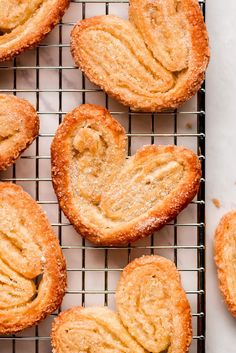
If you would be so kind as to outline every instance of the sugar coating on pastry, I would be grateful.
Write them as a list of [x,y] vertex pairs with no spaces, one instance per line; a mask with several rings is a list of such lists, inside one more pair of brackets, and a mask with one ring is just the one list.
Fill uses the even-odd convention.
[[39,130],[39,118],[33,106],[27,101],[11,95],[0,95],[0,171],[5,169],[15,162],[20,155],[33,141],[37,137]]
[[236,211],[231,211],[224,216],[221,220],[216,230],[215,235],[215,260],[217,268],[220,289],[222,293],[228,308],[232,315],[236,317]]
[[106,109],[93,105],[82,105],[67,115],[57,131],[51,147],[52,167],[52,177],[54,188],[63,211],[80,234],[96,244],[104,244],[108,245],[125,244],[151,234],[154,231],[159,229],[176,216],[194,197],[198,190],[201,174],[201,167],[197,156],[191,151],[185,148],[176,146],[145,146],[136,152],[134,156],[127,158],[127,138],[123,128],[109,113]]
[[0,61],[8,60],[19,54],[24,50],[32,47],[38,44],[54,27],[59,21],[63,15],[71,0],[0,0]]
[[45,214],[37,204],[21,187],[14,184],[1,182],[0,185],[0,334],[13,334],[37,323],[58,308],[61,303],[65,291],[66,283],[66,274],[65,261],[60,248],[58,241],[51,228]]
[[56,320],[52,332],[52,343],[55,353],[69,353],[76,352],[105,353],[109,352],[118,353],[122,352],[129,353],[145,353],[145,351],[129,334],[122,324],[117,314],[105,307],[95,307],[85,308],[79,307],[63,312]]
[[112,15],[92,17],[81,21],[76,24],[71,34],[71,51],[75,62],[91,81],[98,85],[106,92],[119,101],[135,110],[148,111],[161,111],[176,108],[193,96],[201,86],[210,56],[207,32],[202,14],[197,0],[130,0],[129,21],[120,18]]
[[192,340],[192,328],[190,306],[186,295],[182,287],[179,274],[173,262],[159,256],[145,256],[131,262],[124,270],[119,281],[116,293],[117,314],[107,308],[92,307],[88,308],[76,307],[60,314],[54,321],[52,331],[52,345],[54,353],[80,353],[85,352],[98,353],[149,353],[186,353]]
[[124,270],[119,281],[116,293],[116,300],[117,310],[123,324],[140,345],[145,348],[147,352],[158,353],[160,352],[175,353],[187,352],[192,338],[191,315],[190,306],[185,293],[182,287],[179,274],[175,266],[171,261],[159,256],[145,256],[131,262]]

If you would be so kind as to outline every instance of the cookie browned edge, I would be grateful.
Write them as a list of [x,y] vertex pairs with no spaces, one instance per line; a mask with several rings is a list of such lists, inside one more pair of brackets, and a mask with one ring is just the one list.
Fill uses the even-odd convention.
[[[122,95],[115,93],[111,90],[105,88],[105,81],[94,78],[86,61],[83,61],[77,51],[78,44],[76,37],[79,37],[80,33],[87,29],[87,28],[96,26],[96,24],[100,23],[105,16],[97,16],[79,21],[74,27],[71,33],[71,52],[76,65],[84,72],[90,81],[99,86],[109,95],[123,104],[123,105],[131,107],[135,111],[159,112],[177,108],[194,96],[200,88],[205,78],[205,72],[209,62],[210,56],[209,41],[206,26],[197,0],[184,0],[185,2],[184,6],[190,23],[192,24],[190,33],[191,33],[192,50],[194,54],[194,63],[192,63],[191,73],[186,83],[179,90],[178,94],[171,94],[170,98],[163,98],[161,105],[159,102],[150,104],[148,100],[141,105],[139,100],[133,101],[127,99]],[[131,7],[133,5],[131,0]]]
[[[188,352],[190,345],[192,341],[192,321],[191,308],[185,292],[182,286],[181,279],[180,275],[174,263],[170,260],[161,256],[157,255],[144,255],[143,257],[137,258],[128,264],[123,270],[119,279],[116,290],[116,295],[121,286],[125,286],[127,279],[126,277],[136,269],[136,268],[150,264],[156,264],[156,266],[160,268],[161,271],[168,273],[171,281],[176,281],[179,285],[179,291],[176,298],[176,303],[178,303],[178,307],[183,317],[183,324],[184,328],[183,332],[185,336],[183,337],[185,338],[181,352]],[[118,304],[117,306],[117,311],[119,315]],[[121,321],[126,328],[125,323],[121,320]],[[176,293],[171,293],[171,295],[176,295]]]
[[0,182],[0,192],[5,189],[8,189],[15,193],[16,197],[15,202],[17,208],[17,203],[23,200],[29,216],[33,220],[37,216],[37,221],[39,225],[39,233],[45,240],[47,246],[46,263],[47,270],[53,282],[52,289],[50,295],[50,299],[45,307],[37,312],[36,311],[34,320],[28,318],[27,315],[18,319],[18,324],[7,322],[4,323],[0,322],[0,334],[13,334],[35,325],[42,320],[48,315],[54,312],[60,305],[65,293],[67,283],[66,262],[61,250],[58,240],[55,235],[44,212],[38,204],[33,200],[31,196],[22,189],[22,187],[12,183]]
[[13,153],[9,153],[4,156],[0,156],[0,171],[6,170],[10,166],[16,161],[19,157],[29,146],[35,139],[38,136],[40,123],[39,118],[35,109],[27,100],[16,97],[16,96],[0,94],[0,98],[3,97],[7,99],[9,104],[9,114],[11,111],[11,105],[15,105],[15,106],[19,105],[23,108],[27,109],[27,111],[22,110],[18,113],[21,114],[20,118],[24,120],[25,126],[24,132],[28,135],[24,140],[24,147],[20,149],[15,148]]
[[51,337],[51,344],[53,353],[61,352],[60,347],[57,343],[57,331],[60,327],[62,325],[67,322],[68,317],[71,315],[79,313],[85,308],[83,307],[77,306],[72,308],[71,308],[64,311],[59,314],[54,320],[52,324]]
[[[229,311],[230,311],[233,316],[236,317],[236,302],[233,300],[227,284],[227,279],[228,273],[226,273],[224,265],[223,252],[226,245],[226,241],[225,234],[227,232],[228,226],[232,218],[236,218],[236,211],[231,211],[222,217],[218,226],[217,227],[215,232],[214,247],[215,262],[217,267],[217,271],[219,283],[219,287]],[[235,231],[236,233],[236,228]]]
[[[53,186],[61,208],[78,233],[92,242],[98,245],[105,245],[109,246],[124,245],[150,235],[161,228],[176,217],[189,203],[195,196],[199,187],[201,176],[201,164],[196,154],[190,150],[183,147],[175,146],[159,146],[151,145],[147,150],[144,146],[138,153],[149,156],[150,149],[157,152],[161,150],[170,152],[184,154],[190,170],[188,178],[184,184],[182,182],[177,198],[171,200],[171,204],[163,205],[161,211],[148,211],[148,216],[140,219],[138,224],[132,224],[127,226],[125,230],[119,231],[114,230],[110,236],[106,235],[104,240],[104,234],[94,227],[87,226],[80,217],[74,208],[71,193],[69,173],[69,148],[67,145],[66,140],[71,133],[76,127],[79,122],[87,118],[85,113],[89,111],[91,116],[93,109],[96,113],[96,119],[100,120],[102,124],[106,124],[113,133],[114,137],[122,139],[122,134],[126,138],[123,127],[114,119],[106,109],[95,105],[85,104],[75,109],[66,115],[63,122],[59,127],[53,140],[51,147],[52,178]],[[168,213],[165,209],[168,208]]]
[[[16,41],[16,43],[8,48],[1,48],[1,42],[0,45],[0,62],[3,61],[9,60],[13,58],[18,55],[25,50],[35,47],[38,43],[42,41],[49,32],[58,24],[60,20],[63,16],[70,3],[70,0],[58,0],[54,7],[50,9],[50,12],[44,13],[42,17],[39,26],[37,23],[37,28],[29,33],[21,39]],[[22,28],[25,25],[21,25]]]
[[[182,287],[180,276],[173,262],[167,259],[160,256],[154,255],[149,256],[143,256],[134,260],[125,267],[118,282],[116,293],[119,289],[121,282],[126,281],[126,276],[136,268],[150,263],[152,264],[154,263],[161,267],[163,271],[170,273],[170,278],[175,280],[179,283],[180,289],[179,293],[180,295],[177,300],[182,311],[183,316],[184,328],[185,339],[183,345],[183,352],[187,352],[191,343],[192,339],[192,322],[191,309],[185,293]],[[56,339],[57,335],[57,331],[60,326],[67,322],[68,318],[75,313],[79,313],[84,308],[80,307],[74,307],[59,314],[55,319],[52,325],[51,338],[51,343],[53,348],[53,352],[56,353],[60,351]],[[121,323],[125,328],[125,325],[120,318]],[[119,311],[117,307],[117,313],[119,316]],[[136,339],[134,338],[136,342],[140,345]],[[129,333],[128,329],[126,333]],[[142,345],[140,346],[144,349]]]

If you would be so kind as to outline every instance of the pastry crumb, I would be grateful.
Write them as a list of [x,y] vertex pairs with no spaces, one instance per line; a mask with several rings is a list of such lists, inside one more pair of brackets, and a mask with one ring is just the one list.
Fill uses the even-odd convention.
[[220,208],[221,207],[221,203],[219,199],[214,198],[213,200],[212,198],[212,201],[216,208]]
[[188,129],[192,129],[193,127],[194,126],[190,123],[186,123],[186,128]]

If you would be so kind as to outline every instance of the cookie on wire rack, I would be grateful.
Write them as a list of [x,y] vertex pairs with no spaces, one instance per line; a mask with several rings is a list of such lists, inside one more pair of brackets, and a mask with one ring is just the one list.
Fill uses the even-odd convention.
[[93,307],[86,308],[76,307],[62,313],[55,320],[52,330],[52,344],[54,353],[95,352],[101,353],[110,352],[143,353],[148,352],[159,353],[163,352],[172,353],[187,353],[192,339],[192,330],[190,306],[186,295],[182,287],[179,274],[175,266],[171,261],[159,256],[145,256],[131,262],[124,270],[119,281],[116,293],[117,314],[107,308]]
[[198,90],[203,82],[210,55],[209,50],[208,36],[202,13],[197,0],[130,0],[129,21],[120,18],[112,15],[92,17],[81,21],[76,24],[71,34],[71,52],[76,64],[92,82],[98,85],[107,93],[125,105],[129,106],[134,110],[154,112],[177,108],[192,97]]
[[59,22],[68,6],[69,6],[70,0],[23,0],[19,1],[13,0],[0,0],[0,61],[9,60],[11,59],[25,50],[33,47],[39,43],[55,26]]
[[39,118],[33,106],[27,101],[12,95],[6,95],[0,94],[0,171],[6,169],[13,164],[24,150],[32,143],[39,133]]
[[142,147],[134,156],[128,158],[126,153],[127,139],[124,129],[110,114],[107,110],[101,107],[87,104],[74,109],[71,113],[67,114],[57,131],[51,146],[52,168],[52,182],[61,208],[75,228],[81,235],[97,245],[114,245],[127,244],[149,235],[158,230],[178,215],[196,195],[199,187],[201,175],[201,166],[197,155],[184,147],[174,146],[161,146],[151,145]]
[[36,324],[57,309],[61,303],[65,292],[66,284],[66,266],[64,258],[57,239],[43,211],[37,204],[21,187],[14,184],[1,182],[0,185],[0,334],[12,334],[27,328]]

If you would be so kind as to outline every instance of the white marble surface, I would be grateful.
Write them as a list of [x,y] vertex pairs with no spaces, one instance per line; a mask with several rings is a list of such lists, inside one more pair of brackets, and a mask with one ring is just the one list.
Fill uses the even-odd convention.
[[[213,230],[221,214],[236,206],[236,163],[233,164],[236,149],[234,103],[236,101],[234,77],[236,73],[236,62],[231,52],[235,45],[236,37],[234,33],[236,6],[235,0],[225,2],[218,0],[207,0],[207,19],[211,38],[212,58],[208,73],[207,88],[207,221],[207,262],[208,266],[207,277],[207,353],[236,353],[235,321],[228,314],[217,289],[215,270],[212,258],[212,238]],[[58,69],[40,69],[39,78],[39,106],[41,125],[40,134],[53,134],[58,126],[59,115],[54,113],[59,109],[59,90]],[[81,294],[71,294],[82,289],[81,268],[82,250],[64,249],[69,269],[79,269],[75,271],[69,271],[69,292],[64,299],[62,309],[81,304]],[[102,290],[104,286],[104,250],[86,250],[86,265],[85,290]],[[76,69],[63,70],[62,83],[62,111],[67,112],[82,102],[82,94],[71,90],[82,88],[81,72]],[[197,273],[183,271],[197,267],[196,250],[181,250],[177,252],[178,266],[181,271],[184,286],[187,291],[197,290]],[[34,69],[17,70],[17,89],[25,92],[17,92],[18,96],[26,97],[35,105],[36,95],[33,91],[36,86],[36,73]],[[52,203],[56,200],[50,181],[40,181],[38,198],[41,202],[50,200],[50,204],[42,204],[52,223],[58,223],[58,205]],[[18,178],[36,177],[35,142],[16,164],[15,171]],[[40,178],[50,178],[50,147],[51,137],[40,137],[38,142],[39,154],[42,158],[38,162]],[[15,353],[35,352],[50,353],[49,339],[39,341],[38,348],[34,341],[16,341]],[[47,48],[41,47],[39,63],[43,67],[56,67],[59,62],[59,49],[54,47]],[[196,133],[196,115],[179,113],[177,123],[177,133]],[[108,266],[113,269],[123,268],[127,264],[128,258],[127,250],[108,250]],[[178,245],[186,245],[193,246],[197,244],[197,236],[196,227],[178,227]],[[174,117],[160,115],[155,118],[154,131],[158,133],[174,133]],[[141,115],[132,118],[132,132],[152,132],[151,115]],[[174,237],[174,227],[167,226],[155,237],[154,244],[163,245],[173,245]],[[81,245],[81,239],[70,226],[63,227],[61,236],[63,245]],[[0,70],[0,89],[13,89],[13,70]],[[177,219],[178,223],[196,223],[196,205],[192,204]],[[34,66],[36,62],[36,49],[23,54],[16,60],[19,66]],[[81,4],[72,4],[63,22],[74,22],[81,18],[82,12]],[[105,105],[105,95],[100,92],[85,93],[85,101]],[[90,4],[86,5],[86,17],[105,13],[105,3],[101,5]],[[104,294],[85,294],[85,305],[104,304]],[[144,245],[150,245],[150,238],[135,244],[141,248],[130,250],[130,260],[150,251],[142,249]],[[112,4],[109,9],[111,13],[127,18],[127,4]],[[131,153],[144,144],[151,143],[151,137],[132,137]],[[39,325],[38,334],[42,337],[49,337],[52,316]],[[196,150],[196,137],[179,137],[176,142]],[[69,49],[69,47],[62,48],[62,64],[70,68],[73,64]],[[108,275],[108,290],[114,290],[120,271],[111,271]],[[43,43],[58,44],[59,30],[58,26]],[[0,341],[0,353],[11,353],[13,345],[10,341]],[[114,112],[120,111],[127,112],[125,108],[109,98],[108,103],[109,109]],[[21,182],[22,186],[36,198],[35,182]],[[68,44],[71,26],[65,24],[62,31],[63,44]],[[196,109],[196,100],[192,98],[180,111],[192,111]],[[155,137],[154,143],[174,143],[174,137]],[[197,295],[188,294],[193,313],[197,311]],[[128,130],[128,115],[113,114]],[[174,260],[174,250],[161,249],[158,253]],[[222,200],[222,208],[217,210],[211,201],[213,197]],[[34,328],[23,332],[21,336],[34,336],[36,332]],[[108,294],[108,305],[114,307],[114,294]],[[1,177],[12,177],[14,169],[10,168],[7,173],[1,174]],[[191,353],[197,353],[195,339],[191,347]],[[196,335],[196,318],[193,318],[194,335]],[[86,81],[86,88],[95,89],[93,85]],[[100,269],[94,277],[93,268]],[[68,221],[62,216],[63,223]],[[186,124],[192,124],[191,130]],[[58,227],[53,228],[58,232]]]
[[[206,121],[207,143],[207,174],[206,178],[207,216],[207,330],[207,353],[236,353],[236,322],[227,311],[218,290],[214,262],[213,264],[212,243],[214,230],[221,216],[226,212],[232,209],[236,209],[236,110],[235,106],[236,100],[236,49],[236,23],[235,19],[236,9],[236,4],[235,0],[207,0],[207,22],[211,40],[212,55],[207,77],[207,116]],[[221,200],[222,206],[220,209],[216,209],[210,199],[217,198]]]

